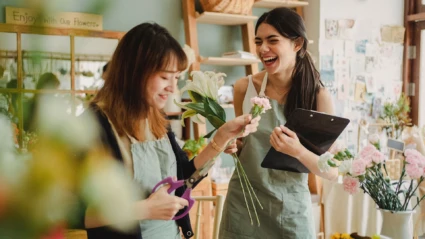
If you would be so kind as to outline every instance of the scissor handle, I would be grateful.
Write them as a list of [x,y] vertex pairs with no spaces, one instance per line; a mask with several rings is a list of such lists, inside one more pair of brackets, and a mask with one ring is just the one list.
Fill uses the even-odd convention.
[[[158,187],[164,184],[168,184],[171,186],[170,187],[167,191],[168,195],[174,191],[178,188],[182,187],[185,183],[184,180],[182,180],[174,181],[172,177],[168,177],[156,184],[152,191],[153,194],[158,188]],[[188,202],[188,206],[187,206],[185,211],[179,215],[172,218],[172,220],[177,220],[183,217],[188,214],[190,210],[193,206],[195,201],[194,200],[191,196],[191,194],[192,188],[187,188],[181,197],[182,198],[186,199]]]
[[190,210],[193,206],[195,201],[191,196],[191,192],[192,190],[191,188],[187,188],[184,193],[181,197],[182,198],[186,199],[188,202],[188,206],[187,206],[185,211],[179,215],[172,218],[174,219],[171,220],[177,220],[182,218],[188,214]]
[[157,185],[153,188],[152,193],[154,193],[158,188],[158,187],[164,184],[169,184],[170,186],[170,187],[167,191],[169,195],[171,193],[178,188],[183,186],[184,184],[184,180],[182,180],[174,181],[172,177],[168,177],[156,184]]

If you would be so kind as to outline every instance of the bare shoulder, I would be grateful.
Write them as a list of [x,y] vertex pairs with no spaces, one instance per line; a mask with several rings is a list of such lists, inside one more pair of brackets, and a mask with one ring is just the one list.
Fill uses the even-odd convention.
[[334,105],[332,97],[330,93],[326,88],[322,87],[323,88],[320,88],[317,94],[317,111],[322,112],[324,112],[330,114],[334,114]]
[[245,94],[247,90],[248,84],[249,82],[248,77],[243,77],[235,82],[234,86],[234,90],[235,94],[241,94],[245,95]]

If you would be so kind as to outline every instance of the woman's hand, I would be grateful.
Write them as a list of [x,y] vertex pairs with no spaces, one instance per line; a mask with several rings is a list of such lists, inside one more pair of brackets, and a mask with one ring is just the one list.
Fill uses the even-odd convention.
[[259,116],[253,119],[251,114],[246,114],[237,117],[227,122],[221,127],[219,129],[215,137],[219,139],[214,141],[218,142],[216,143],[223,142],[227,142],[238,137],[244,137],[251,133],[255,132],[257,129],[261,117]]
[[289,155],[295,158],[299,159],[303,153],[304,147],[300,142],[295,132],[292,131],[286,127],[282,125],[279,127],[274,128],[270,137],[270,142],[273,147],[278,151]]
[[170,187],[170,185],[165,185],[152,194],[145,200],[140,201],[136,206],[139,214],[139,220],[151,219],[158,220],[170,220],[177,214],[179,210],[185,208],[183,207],[188,206],[188,201],[177,196],[169,195],[167,191]]
[[237,139],[233,139],[235,140],[230,141],[230,143],[229,143],[224,151],[224,153],[229,154],[229,155],[237,152],[238,150],[237,143]]

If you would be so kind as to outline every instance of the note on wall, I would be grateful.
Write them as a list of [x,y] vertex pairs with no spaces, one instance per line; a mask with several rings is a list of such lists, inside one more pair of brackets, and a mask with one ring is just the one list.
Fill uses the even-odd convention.
[[403,43],[404,41],[405,29],[403,26],[399,26],[395,25],[394,26],[390,25],[386,25],[381,27],[381,38],[383,42],[398,43]]

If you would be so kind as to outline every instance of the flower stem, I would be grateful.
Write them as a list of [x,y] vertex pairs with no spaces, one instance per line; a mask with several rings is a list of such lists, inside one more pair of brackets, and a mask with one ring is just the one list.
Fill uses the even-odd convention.
[[242,185],[242,180],[241,176],[239,172],[239,168],[237,162],[237,158],[234,158],[236,169],[238,175],[242,190],[244,198],[248,211],[249,216],[251,221],[251,225],[253,225],[253,222],[249,207],[246,197],[246,196],[243,184]]

